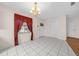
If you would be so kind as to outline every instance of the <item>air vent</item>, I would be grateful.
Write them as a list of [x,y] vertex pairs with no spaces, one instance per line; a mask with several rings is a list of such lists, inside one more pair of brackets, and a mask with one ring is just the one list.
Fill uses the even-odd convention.
[[73,6],[75,3],[76,2],[71,2],[71,6]]

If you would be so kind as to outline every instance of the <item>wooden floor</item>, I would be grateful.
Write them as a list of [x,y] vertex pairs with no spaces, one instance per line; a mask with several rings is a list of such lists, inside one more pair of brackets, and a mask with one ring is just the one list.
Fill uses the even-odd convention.
[[67,36],[67,41],[70,46],[73,50],[78,57],[79,55],[79,39],[78,38],[68,37]]

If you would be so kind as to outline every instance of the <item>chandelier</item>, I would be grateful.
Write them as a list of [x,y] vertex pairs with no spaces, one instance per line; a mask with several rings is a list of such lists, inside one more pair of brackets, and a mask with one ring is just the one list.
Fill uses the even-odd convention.
[[37,2],[35,2],[33,7],[32,8],[30,12],[35,16],[39,15],[40,14],[40,10],[38,6]]

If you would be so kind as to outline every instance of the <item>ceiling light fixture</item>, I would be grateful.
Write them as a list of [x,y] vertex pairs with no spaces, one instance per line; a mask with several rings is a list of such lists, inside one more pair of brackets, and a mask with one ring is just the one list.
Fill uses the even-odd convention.
[[40,14],[40,10],[38,6],[37,2],[35,2],[33,7],[32,8],[30,12],[35,16],[39,15]]

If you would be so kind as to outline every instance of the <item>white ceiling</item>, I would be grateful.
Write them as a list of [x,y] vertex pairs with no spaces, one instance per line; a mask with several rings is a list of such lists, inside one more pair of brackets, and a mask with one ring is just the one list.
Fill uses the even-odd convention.
[[[41,11],[41,13],[38,17],[42,18],[40,19],[45,19],[54,18],[65,15],[69,15],[69,17],[76,17],[74,16],[79,15],[78,13],[79,11],[79,4],[77,1],[76,3],[73,7],[72,5],[71,7],[70,2],[38,2],[39,7]],[[21,11],[25,13],[30,13],[30,9],[31,9],[34,3],[35,2],[2,2],[4,3],[0,3],[1,4],[5,5],[9,7],[14,8]]]

